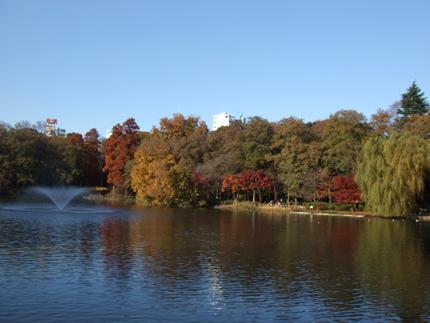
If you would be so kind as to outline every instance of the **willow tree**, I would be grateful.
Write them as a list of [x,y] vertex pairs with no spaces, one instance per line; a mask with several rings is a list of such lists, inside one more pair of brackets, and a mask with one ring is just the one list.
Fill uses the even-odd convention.
[[362,190],[367,209],[376,214],[386,216],[394,216],[398,217],[405,216],[413,212],[417,202],[422,196],[424,189],[424,179],[429,167],[429,145],[424,138],[410,134],[402,134],[396,133],[387,138],[377,137],[370,138],[365,144],[363,150],[356,177],[357,182]]

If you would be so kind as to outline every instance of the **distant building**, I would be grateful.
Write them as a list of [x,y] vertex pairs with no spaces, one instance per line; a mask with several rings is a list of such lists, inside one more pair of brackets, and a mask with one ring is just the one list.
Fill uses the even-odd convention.
[[219,114],[213,116],[213,121],[212,130],[215,131],[219,128],[225,126],[229,126],[233,119],[233,118],[229,113],[223,112]]
[[57,128],[57,126],[58,120],[54,118],[47,118],[45,128],[45,135],[51,137],[56,136],[65,137],[66,135],[66,130],[61,128]]
[[57,131],[57,136],[64,137],[66,136],[66,130],[61,128],[58,128]]
[[57,132],[57,128],[56,130],[57,124],[57,119],[53,118],[47,118],[46,122],[45,131],[46,136],[53,137],[51,136],[56,136]]

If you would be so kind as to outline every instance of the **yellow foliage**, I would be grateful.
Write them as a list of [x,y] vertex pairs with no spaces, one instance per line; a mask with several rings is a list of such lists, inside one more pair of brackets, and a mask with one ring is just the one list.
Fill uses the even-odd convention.
[[136,194],[137,200],[145,204],[165,206],[171,205],[175,197],[175,193],[169,175],[170,168],[175,164],[173,156],[169,151],[169,146],[162,140],[155,137],[143,143],[136,153],[133,168],[131,173],[132,183],[132,187]]

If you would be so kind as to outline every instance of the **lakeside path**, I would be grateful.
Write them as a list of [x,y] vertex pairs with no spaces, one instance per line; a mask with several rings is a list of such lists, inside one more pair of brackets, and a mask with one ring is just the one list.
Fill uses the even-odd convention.
[[367,217],[370,215],[360,214],[353,214],[337,213],[333,213],[317,212],[313,212],[295,211],[291,211],[288,213],[292,214],[303,215],[307,215],[314,216],[312,215],[322,216],[332,216],[345,217],[349,217],[362,218]]
[[226,209],[235,210],[256,212],[269,213],[274,214],[272,213],[284,214],[289,215],[290,214],[310,216],[316,215],[317,216],[325,216],[346,217],[361,218],[368,217],[372,216],[363,212],[349,213],[339,212],[332,212],[310,211],[303,211],[293,210],[289,208],[280,206],[255,205],[238,205],[231,204],[227,205],[214,206],[219,209]]
[[[216,206],[215,208],[229,210],[234,210],[246,212],[257,212],[269,214],[289,215],[318,216],[340,217],[359,218],[378,218],[389,219],[394,221],[396,218],[393,217],[384,217],[376,215],[371,214],[366,212],[351,212],[333,211],[329,212],[310,210],[295,210],[282,206],[275,206],[252,204],[238,204],[236,205],[232,204]],[[415,220],[417,222],[430,222],[430,213],[425,215],[411,216],[409,219]],[[408,219],[408,216],[404,218],[397,218],[397,219]]]

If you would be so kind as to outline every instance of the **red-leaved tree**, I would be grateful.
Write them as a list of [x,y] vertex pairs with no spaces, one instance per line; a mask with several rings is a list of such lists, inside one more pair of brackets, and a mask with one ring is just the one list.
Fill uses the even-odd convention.
[[338,175],[333,178],[333,186],[334,198],[337,203],[357,203],[361,201],[361,193],[357,184],[355,183],[353,175],[342,176]]
[[244,172],[240,174],[243,189],[246,191],[252,192],[252,201],[255,202],[256,194],[257,193],[259,198],[259,202],[262,203],[262,191],[268,189],[272,188],[272,180],[271,176],[267,175],[261,170],[254,171],[250,170]]
[[219,183],[216,183],[213,179],[209,177],[205,174],[200,172],[196,171],[192,172],[192,182],[195,190],[200,198],[205,200],[208,202],[212,201],[212,199],[216,198],[217,194],[219,190]]
[[273,181],[272,177],[266,174],[260,170],[249,170],[239,174],[231,175],[224,176],[222,184],[222,192],[230,191],[232,194],[235,201],[238,197],[238,193],[241,191],[245,193],[252,193],[252,201],[255,202],[257,193],[261,203],[262,201],[262,192],[265,190],[270,190],[273,185]]

